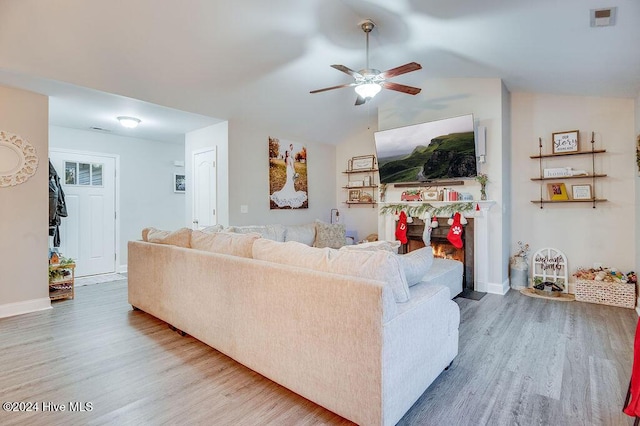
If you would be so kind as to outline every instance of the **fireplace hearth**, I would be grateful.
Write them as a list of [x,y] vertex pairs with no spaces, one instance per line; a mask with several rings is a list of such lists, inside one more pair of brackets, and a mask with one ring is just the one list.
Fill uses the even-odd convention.
[[[450,227],[448,223],[448,218],[438,218],[438,227],[432,229],[431,236],[431,243],[434,253],[434,257],[452,259],[457,260],[463,263],[463,292],[459,295],[462,297],[478,300],[486,294],[474,291],[474,218],[467,218],[468,223],[464,227],[462,238],[463,242],[463,247],[459,249],[452,245],[447,238]],[[425,246],[422,237],[425,224],[421,219],[414,218],[412,223],[407,223],[407,236],[408,242],[400,247],[402,253],[407,253]]]

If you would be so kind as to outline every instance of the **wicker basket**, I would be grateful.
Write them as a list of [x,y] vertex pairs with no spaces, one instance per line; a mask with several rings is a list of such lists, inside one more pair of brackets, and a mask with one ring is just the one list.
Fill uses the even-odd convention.
[[586,302],[634,309],[636,304],[636,297],[635,284],[608,282],[589,280],[582,280],[580,279],[576,281],[575,300]]

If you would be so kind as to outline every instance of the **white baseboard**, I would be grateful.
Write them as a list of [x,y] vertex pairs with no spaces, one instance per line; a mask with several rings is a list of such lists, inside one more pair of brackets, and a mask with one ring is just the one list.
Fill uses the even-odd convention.
[[118,267],[116,272],[122,274],[126,274],[128,269],[128,267],[126,263],[125,265],[121,265]]
[[44,298],[35,299],[18,302],[11,303],[0,305],[0,318],[3,318],[33,312],[49,309],[51,309],[51,303],[49,297]]
[[487,288],[487,293],[495,294],[504,295],[508,292],[510,287],[509,285],[509,281],[507,278],[502,284],[496,283],[488,283]]

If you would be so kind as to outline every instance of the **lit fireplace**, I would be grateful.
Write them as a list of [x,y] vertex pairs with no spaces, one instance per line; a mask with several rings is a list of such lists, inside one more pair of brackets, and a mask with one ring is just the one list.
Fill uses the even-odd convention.
[[[463,247],[459,250],[451,244],[447,238],[450,226],[448,223],[448,218],[438,218],[438,227],[432,229],[431,238],[431,244],[434,253],[434,257],[457,260],[463,263],[464,267],[463,286],[463,290],[474,290],[474,222],[473,218],[467,218],[468,223],[463,226]],[[422,238],[424,227],[424,223],[421,219],[414,218],[412,223],[407,223],[407,236],[408,240],[407,244],[401,246],[401,253],[407,253],[425,246]]]

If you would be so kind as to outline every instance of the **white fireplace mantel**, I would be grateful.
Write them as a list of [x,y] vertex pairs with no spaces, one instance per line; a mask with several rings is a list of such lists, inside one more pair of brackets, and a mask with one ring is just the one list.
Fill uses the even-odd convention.
[[[489,268],[490,262],[488,218],[488,212],[497,202],[490,200],[475,200],[468,202],[474,204],[474,209],[463,213],[465,217],[474,217],[474,290],[482,292],[489,292]],[[395,241],[395,228],[396,224],[394,215],[390,214],[383,215],[379,223],[379,238],[382,240]],[[431,201],[427,202],[398,202],[380,203],[381,206],[390,205],[395,205],[418,206],[424,204],[429,204],[437,208],[462,202],[440,202]]]

